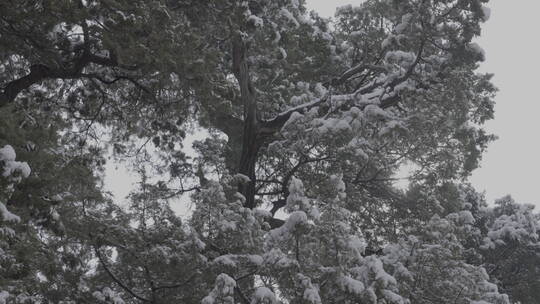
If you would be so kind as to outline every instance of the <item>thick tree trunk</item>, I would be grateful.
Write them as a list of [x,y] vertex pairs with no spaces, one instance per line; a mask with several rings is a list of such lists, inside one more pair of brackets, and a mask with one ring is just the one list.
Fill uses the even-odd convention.
[[239,83],[244,111],[244,122],[242,140],[242,146],[240,159],[238,167],[238,173],[242,174],[248,177],[251,181],[239,185],[239,192],[245,196],[246,200],[244,206],[251,209],[255,207],[255,190],[256,176],[255,172],[257,160],[258,152],[260,148],[260,144],[258,140],[258,125],[256,101],[251,83],[248,66],[246,60],[246,56],[247,48],[246,44],[238,34],[233,41],[233,71],[235,76]]
[[256,166],[258,153],[260,146],[257,140],[257,132],[252,129],[247,123],[244,129],[242,152],[240,160],[238,172],[248,177],[250,181],[239,186],[239,191],[246,197],[245,207],[252,209],[255,207],[255,189],[256,175],[255,168]]

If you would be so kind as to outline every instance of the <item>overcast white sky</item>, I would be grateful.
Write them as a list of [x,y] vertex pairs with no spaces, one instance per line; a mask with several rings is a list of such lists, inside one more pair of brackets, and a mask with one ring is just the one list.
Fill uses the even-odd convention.
[[[540,89],[538,73],[540,73],[540,37],[538,33],[540,26],[537,15],[540,10],[540,0],[492,0],[489,6],[492,12],[490,20],[484,24],[483,33],[477,42],[485,49],[487,59],[479,71],[496,74],[493,81],[500,90],[496,99],[495,119],[487,124],[487,130],[499,136],[498,140],[490,145],[482,163],[482,167],[473,174],[471,181],[479,191],[485,190],[488,202],[510,193],[518,202],[535,204],[540,207],[540,194],[536,193],[536,187],[540,187],[538,175],[540,174],[540,115],[540,106],[537,93]],[[109,167],[106,182],[117,198],[124,197],[137,179],[122,168],[116,171]],[[362,0],[307,0],[308,7],[317,11],[323,16],[328,17],[333,16],[336,7],[348,4],[358,5]]]
[[493,81],[500,90],[496,98],[495,119],[487,124],[488,130],[499,136],[499,140],[492,143],[484,157],[483,166],[472,176],[472,182],[480,189],[486,189],[488,198],[497,198],[509,193],[519,202],[540,205],[540,193],[535,192],[540,185],[540,135],[540,107],[538,94],[540,87],[538,74],[540,70],[540,43],[538,13],[540,9],[540,0],[516,0],[512,1],[494,0],[490,5],[492,12],[490,20],[485,24],[483,33],[478,43],[485,49],[487,59],[480,70],[496,74]]

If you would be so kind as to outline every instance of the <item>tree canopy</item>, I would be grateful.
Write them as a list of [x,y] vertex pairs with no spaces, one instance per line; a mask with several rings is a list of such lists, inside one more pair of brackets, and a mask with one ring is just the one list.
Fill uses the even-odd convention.
[[[508,196],[491,205],[467,181],[494,136],[482,128],[493,116],[495,89],[490,75],[476,71],[485,53],[474,41],[489,16],[488,0],[365,0],[357,6],[338,7],[334,19],[325,19],[307,10],[304,0],[252,1],[173,0],[23,1],[5,0],[0,5],[0,303],[202,303],[206,304],[343,303],[462,303],[473,304],[534,303],[540,295],[540,218],[531,206],[519,204]],[[140,178],[126,205],[106,191],[104,167],[107,161],[122,163]],[[179,216],[171,206],[180,202],[190,208],[189,216]],[[191,147],[185,144],[193,133],[206,134]]]

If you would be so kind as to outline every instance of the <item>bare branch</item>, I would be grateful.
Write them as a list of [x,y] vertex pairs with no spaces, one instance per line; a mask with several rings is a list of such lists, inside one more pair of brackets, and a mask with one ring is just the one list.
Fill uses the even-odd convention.
[[94,250],[100,262],[100,263],[104,269],[114,282],[115,282],[123,289],[135,298],[145,302],[150,302],[150,300],[138,295],[134,292],[117,278],[108,267],[98,248],[94,245]]

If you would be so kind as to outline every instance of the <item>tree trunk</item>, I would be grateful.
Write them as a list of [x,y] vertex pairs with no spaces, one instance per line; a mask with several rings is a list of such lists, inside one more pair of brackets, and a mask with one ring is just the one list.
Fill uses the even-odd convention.
[[235,76],[238,81],[240,88],[241,98],[244,110],[244,122],[242,140],[242,146],[240,159],[238,167],[238,173],[242,174],[248,177],[250,181],[239,185],[239,192],[245,196],[246,200],[244,206],[251,209],[255,208],[255,188],[256,178],[255,169],[257,161],[258,152],[260,148],[260,144],[258,140],[258,125],[256,101],[251,83],[248,66],[246,61],[247,45],[238,34],[233,41],[233,71]]

